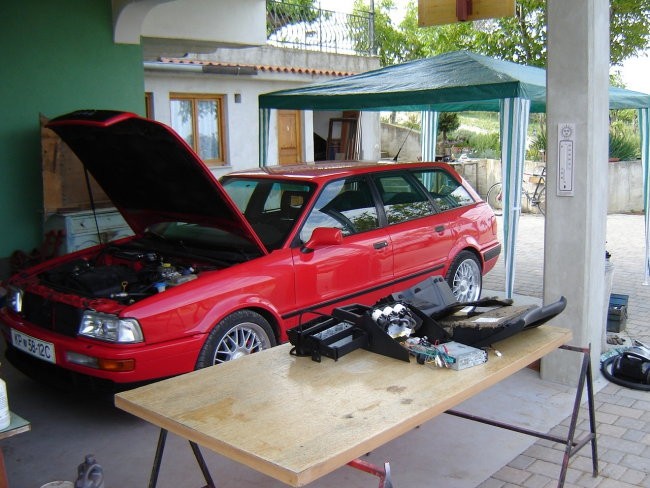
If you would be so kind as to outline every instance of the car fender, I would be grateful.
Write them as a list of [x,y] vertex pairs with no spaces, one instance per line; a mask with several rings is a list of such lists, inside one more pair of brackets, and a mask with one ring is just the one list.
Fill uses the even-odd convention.
[[482,254],[480,251],[480,245],[473,236],[464,235],[457,239],[452,247],[448,256],[447,263],[444,272],[445,275],[448,270],[450,265],[454,259],[460,252],[464,250],[468,250],[474,252],[478,258],[482,268],[484,267],[484,263]]
[[241,288],[234,287],[216,292],[209,287],[199,287],[178,288],[165,291],[168,295],[168,299],[155,301],[148,304],[144,301],[135,304],[132,308],[123,310],[121,315],[139,320],[147,342],[151,344],[168,341],[183,337],[208,334],[219,322],[232,313],[244,309],[256,310],[267,318],[278,335],[282,324],[281,314],[272,301],[254,290],[243,295]]
[[282,329],[282,320],[281,315],[275,306],[265,298],[258,295],[250,294],[248,295],[234,295],[221,300],[215,305],[211,311],[207,313],[201,323],[201,333],[206,335],[218,324],[225,318],[234,313],[243,310],[251,310],[258,313],[266,318],[273,329],[278,340],[283,334]]

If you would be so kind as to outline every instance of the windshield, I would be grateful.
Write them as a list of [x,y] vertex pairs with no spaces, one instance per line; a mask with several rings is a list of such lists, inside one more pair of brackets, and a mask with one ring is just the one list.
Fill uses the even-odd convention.
[[225,177],[221,182],[223,187],[245,217],[269,251],[281,248],[294,228],[303,213],[314,189],[314,185],[301,182],[278,180],[245,178],[237,177]]

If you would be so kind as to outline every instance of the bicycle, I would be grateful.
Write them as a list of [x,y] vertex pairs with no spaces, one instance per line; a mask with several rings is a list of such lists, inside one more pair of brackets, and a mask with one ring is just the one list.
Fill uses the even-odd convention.
[[[528,176],[528,181],[524,180],[522,183],[522,209],[525,207],[530,213],[539,213],[545,216],[546,204],[546,167],[542,167],[540,171],[535,171],[531,174],[524,174]],[[493,210],[496,215],[501,215],[502,211],[502,182],[497,182],[490,187],[486,196],[486,201]],[[532,192],[527,188],[534,186],[534,190]]]

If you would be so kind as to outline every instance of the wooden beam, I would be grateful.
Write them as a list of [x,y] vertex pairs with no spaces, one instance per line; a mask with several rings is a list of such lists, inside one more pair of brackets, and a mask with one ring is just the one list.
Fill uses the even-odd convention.
[[515,15],[515,0],[418,0],[418,23],[420,27],[446,24],[453,23],[460,21],[472,21],[481,19],[511,16]]

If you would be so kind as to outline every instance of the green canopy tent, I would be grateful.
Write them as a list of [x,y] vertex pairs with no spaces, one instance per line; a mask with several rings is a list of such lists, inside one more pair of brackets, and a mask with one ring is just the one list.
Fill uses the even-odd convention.
[[[543,69],[521,65],[464,51],[459,51],[387,67],[356,75],[293,89],[259,95],[260,119],[260,165],[266,165],[270,109],[389,111],[423,111],[423,160],[432,160],[435,155],[436,113],[440,112],[491,111],[500,113],[502,166],[502,177],[504,192],[504,256],[506,275],[506,296],[511,298],[514,288],[514,251],[520,208],[521,186],[525,153],[525,140],[530,112],[546,112],[546,73]],[[650,202],[648,159],[650,141],[648,137],[648,111],[650,107],[650,95],[612,87],[609,91],[610,109],[633,108],[640,111],[646,218],[646,282],[650,274],[650,221],[648,217]]]

